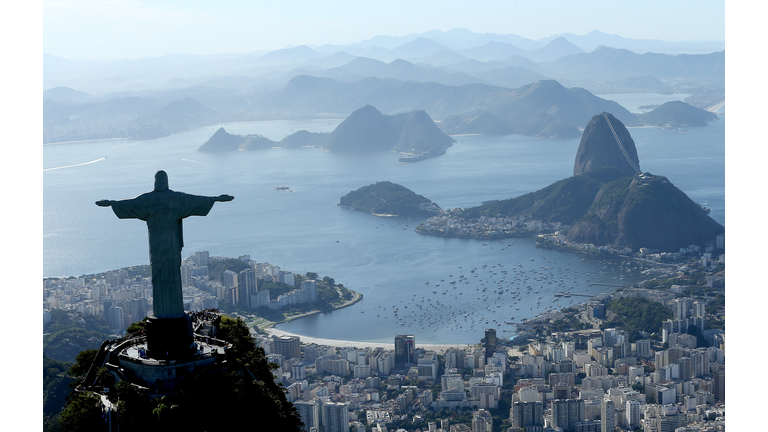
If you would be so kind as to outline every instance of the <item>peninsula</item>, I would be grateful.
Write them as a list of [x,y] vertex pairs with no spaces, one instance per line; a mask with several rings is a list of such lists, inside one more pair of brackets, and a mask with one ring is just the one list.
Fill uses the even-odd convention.
[[712,219],[702,207],[694,202],[665,177],[641,172],[636,148],[627,130],[619,120],[606,112],[593,117],[585,128],[574,165],[574,176],[558,181],[543,189],[514,198],[487,203],[476,207],[452,210],[431,218],[416,227],[416,232],[424,234],[485,239],[532,235],[539,235],[540,244],[574,250],[598,250],[616,253],[630,253],[641,249],[674,252],[692,245],[703,245],[714,242],[725,230],[723,226]]

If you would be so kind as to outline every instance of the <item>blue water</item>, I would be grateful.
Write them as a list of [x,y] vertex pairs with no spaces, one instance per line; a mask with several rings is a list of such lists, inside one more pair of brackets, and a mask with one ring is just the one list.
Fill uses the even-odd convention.
[[[203,249],[215,256],[251,255],[252,260],[269,262],[295,272],[313,271],[332,278],[365,295],[361,304],[278,327],[302,335],[339,339],[389,342],[397,333],[413,333],[423,343],[477,343],[486,327],[511,330],[503,322],[535,315],[546,307],[573,304],[587,297],[552,300],[555,292],[574,286],[574,291],[592,294],[609,290],[589,283],[629,283],[640,279],[639,268],[620,267],[620,261],[602,261],[582,256],[535,248],[532,239],[507,240],[503,243],[422,236],[412,230],[420,220],[382,219],[337,207],[340,197],[354,189],[382,180],[397,182],[447,208],[474,206],[485,200],[509,198],[538,189],[571,175],[579,140],[542,140],[514,135],[501,137],[460,136],[444,156],[408,165],[396,163],[397,153],[384,153],[371,156],[338,155],[311,148],[208,154],[195,151],[220,125],[233,133],[259,133],[277,141],[294,130],[331,131],[341,120],[228,123],[148,141],[116,140],[44,146],[44,276],[81,275],[149,262],[146,224],[138,220],[118,220],[110,209],[95,206],[97,199],[125,199],[152,190],[154,173],[159,169],[167,170],[171,189],[202,195],[234,194],[235,201],[216,204],[208,216],[185,219],[183,257]],[[684,132],[651,128],[631,128],[643,171],[664,175],[694,200],[712,208],[712,218],[724,224],[724,118],[717,122]],[[531,277],[525,284],[513,283],[517,268]],[[532,280],[534,272],[548,274],[553,283]],[[509,291],[522,289],[521,300],[514,304]],[[491,289],[500,285],[509,290],[491,297]],[[289,186],[295,193],[275,191],[277,185]],[[397,305],[405,326],[390,311]],[[525,296],[527,284],[541,292]],[[463,273],[470,283],[457,279]],[[503,282],[501,268],[508,272]]]

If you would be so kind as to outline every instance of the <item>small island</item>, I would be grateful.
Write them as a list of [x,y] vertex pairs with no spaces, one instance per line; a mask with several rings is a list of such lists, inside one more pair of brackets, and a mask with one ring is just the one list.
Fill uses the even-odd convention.
[[403,186],[387,181],[383,181],[352,191],[340,199],[339,206],[383,217],[429,217],[434,216],[442,212],[441,208],[426,197],[417,194]]

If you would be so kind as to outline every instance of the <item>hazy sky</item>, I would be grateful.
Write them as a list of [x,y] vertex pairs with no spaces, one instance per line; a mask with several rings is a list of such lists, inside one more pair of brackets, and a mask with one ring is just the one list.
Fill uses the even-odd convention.
[[602,0],[579,1],[565,0],[392,0],[373,2],[354,0],[311,1],[179,0],[43,0],[43,52],[67,58],[103,59],[132,58],[178,53],[204,54],[245,52],[280,49],[288,45],[312,45],[353,43],[379,35],[403,36],[435,29],[445,31],[455,28],[463,28],[480,33],[516,34],[533,40],[566,32],[582,35],[594,30],[636,39],[659,39],[667,41],[725,40],[725,2],[721,0],[656,0],[630,1]]

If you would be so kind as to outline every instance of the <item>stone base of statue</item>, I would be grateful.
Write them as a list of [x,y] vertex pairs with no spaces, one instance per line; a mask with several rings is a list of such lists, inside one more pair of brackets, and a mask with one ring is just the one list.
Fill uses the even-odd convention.
[[158,359],[181,359],[187,357],[196,351],[193,337],[192,320],[186,313],[184,316],[176,318],[157,318],[153,316],[148,317],[146,328],[147,352],[148,356]]

